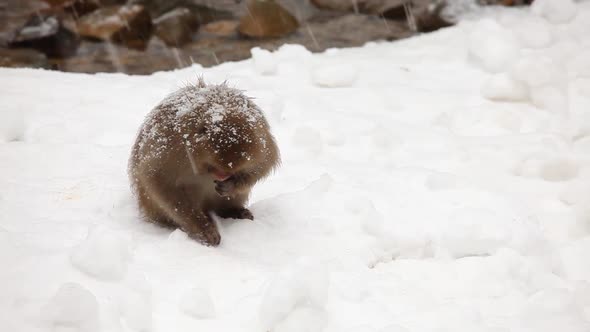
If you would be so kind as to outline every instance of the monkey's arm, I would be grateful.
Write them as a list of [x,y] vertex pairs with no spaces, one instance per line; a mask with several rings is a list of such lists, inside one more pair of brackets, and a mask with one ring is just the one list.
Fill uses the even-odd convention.
[[168,183],[164,180],[164,176],[158,173],[140,176],[140,180],[146,189],[146,193],[154,204],[169,218],[172,223],[176,225],[184,231],[191,237],[210,245],[215,246],[220,243],[220,235],[215,224],[211,219],[210,216],[201,209],[193,205],[186,187]]
[[280,163],[280,156],[278,148],[273,138],[271,137],[267,138],[269,144],[267,148],[265,158],[254,167],[250,169],[241,171],[233,175],[228,179],[224,181],[215,181],[216,185],[215,190],[222,196],[233,196],[237,194],[248,194],[253,186],[260,180],[268,176]]

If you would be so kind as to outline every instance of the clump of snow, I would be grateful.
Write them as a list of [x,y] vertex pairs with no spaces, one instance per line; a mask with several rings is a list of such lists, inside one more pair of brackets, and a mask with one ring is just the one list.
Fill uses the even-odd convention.
[[427,178],[425,182],[426,187],[431,190],[446,190],[456,188],[458,185],[459,180],[453,174],[436,172],[437,173],[430,174]]
[[181,310],[188,315],[198,319],[207,318],[211,318],[215,317],[215,306],[213,301],[209,293],[206,289],[199,287],[191,288],[183,292],[180,299],[179,305]]
[[297,307],[283,320],[279,322],[272,328],[272,332],[318,332],[323,331],[327,321],[326,312],[323,310],[311,307]]
[[563,114],[568,112],[569,108],[569,102],[567,92],[563,89],[565,88],[552,85],[546,85],[542,86],[531,88],[531,100],[534,105],[543,109],[549,110],[554,112]]
[[567,181],[576,177],[579,172],[579,166],[577,162],[573,160],[565,158],[549,158],[541,156],[531,156],[531,157],[524,159],[517,168],[515,172],[516,175],[531,177],[537,177],[547,181],[554,182]]
[[121,303],[120,310],[121,320],[125,327],[131,331],[138,332],[148,332],[152,330],[153,321],[152,314],[153,310],[152,301],[152,293],[151,288],[147,281],[142,277],[131,278],[124,291],[118,294],[120,305]]
[[483,69],[491,73],[498,73],[505,70],[515,59],[518,59],[520,52],[520,45],[512,32],[506,29],[493,20],[489,19],[485,19],[475,24],[468,36],[469,49],[469,55],[471,59]]
[[82,286],[76,283],[66,283],[61,286],[44,308],[42,315],[47,324],[47,329],[51,331],[90,332],[96,332],[100,331],[99,315],[99,305],[95,296],[88,290]]
[[569,76],[572,78],[590,78],[590,48],[581,51],[575,54],[573,58],[569,61],[567,65]]
[[283,62],[295,61],[299,62],[302,61],[306,61],[312,58],[312,53],[303,46],[296,44],[284,44],[275,52],[279,60]]
[[516,79],[532,87],[544,86],[545,85],[550,85],[556,82],[563,82],[565,78],[565,70],[561,65],[554,62],[553,59],[547,56],[531,56],[525,57],[519,59],[512,68],[510,74]]
[[531,12],[546,19],[552,23],[565,23],[569,22],[576,16],[578,9],[575,2],[572,0],[535,0],[531,5]]
[[317,155],[321,153],[323,149],[323,143],[321,134],[316,130],[310,127],[306,126],[298,127],[293,135],[293,143],[300,147],[305,151],[307,151],[312,155]]
[[311,74],[313,83],[318,86],[323,87],[335,88],[340,87],[349,87],[354,85],[358,77],[358,69],[354,65],[348,64],[333,64],[326,62],[327,63],[317,64],[313,69]]
[[523,83],[515,80],[509,75],[506,73],[493,74],[488,78],[482,87],[482,95],[488,99],[498,101],[525,101],[529,100],[529,94],[527,86]]
[[[499,249],[506,246],[510,246],[516,248],[525,248],[536,245],[534,237],[535,229],[524,220],[516,219],[509,215],[502,215],[497,212],[483,209],[467,208],[457,210],[444,222],[446,227],[442,229],[439,234],[437,243],[444,248],[454,257],[489,255],[494,253]],[[456,232],[459,228],[462,232]]]
[[519,40],[526,47],[536,49],[547,47],[555,40],[549,24],[541,18],[531,16],[527,18],[517,20],[511,28],[515,30]]
[[257,72],[263,75],[271,75],[276,73],[277,71],[278,64],[276,59],[272,52],[262,49],[258,47],[255,47],[251,49],[252,58],[254,63],[254,66]]
[[409,332],[409,330],[399,325],[395,324],[396,325],[389,325],[378,330],[378,332]]
[[287,332],[306,331],[321,331],[326,321],[324,309],[329,283],[328,272],[319,264],[306,259],[302,259],[280,271],[271,282],[264,294],[259,310],[259,318],[261,326],[266,330]]
[[376,332],[378,331],[370,326],[364,325],[360,326],[353,326],[355,327],[345,329],[344,332]]
[[583,205],[587,203],[587,201],[590,197],[590,186],[585,185],[585,181],[581,181],[579,182],[575,182],[570,184],[564,189],[560,195],[560,199],[565,203],[571,205]]
[[0,115],[0,142],[20,141],[24,139],[25,124],[24,117],[24,112],[16,108],[10,108],[5,105]]
[[127,271],[127,266],[131,258],[130,241],[127,235],[109,230],[103,227],[94,227],[88,230],[87,238],[79,245],[72,249],[70,259],[72,264],[81,271],[100,280],[112,280],[114,281],[123,279]]
[[567,87],[567,74],[565,69],[561,64],[557,64],[551,57],[545,56],[529,56],[521,59],[515,63],[510,70],[510,76],[515,80],[527,86],[529,91],[531,100],[534,105],[554,112],[564,114],[569,111],[569,103]]
[[575,280],[586,281],[590,280],[590,266],[583,264],[579,264],[580,259],[584,259],[590,249],[590,237],[588,236],[575,242],[567,245],[560,250],[560,259],[563,271],[570,279]]
[[576,302],[575,294],[566,289],[554,287],[539,291],[529,297],[523,311],[524,316],[533,320],[537,331],[549,331],[561,328],[567,326],[567,331],[578,332],[586,331],[589,325]]

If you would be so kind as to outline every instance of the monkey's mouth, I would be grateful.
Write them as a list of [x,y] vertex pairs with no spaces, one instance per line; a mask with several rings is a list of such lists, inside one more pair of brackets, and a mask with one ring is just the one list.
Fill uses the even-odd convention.
[[213,173],[213,178],[214,176],[215,180],[223,182],[231,177],[231,174],[222,172],[218,173]]
[[211,166],[209,166],[208,169],[209,172],[213,177],[216,181],[220,181],[222,182],[230,178],[233,175],[230,173],[228,173]]

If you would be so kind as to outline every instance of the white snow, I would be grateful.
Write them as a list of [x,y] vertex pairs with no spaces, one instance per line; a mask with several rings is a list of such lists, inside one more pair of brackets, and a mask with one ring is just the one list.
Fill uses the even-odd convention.
[[259,314],[260,323],[263,330],[288,332],[305,331],[317,331],[323,329],[326,319],[324,309],[329,283],[329,277],[326,271],[322,268],[322,264],[301,260],[279,272],[267,288],[263,296]]
[[264,75],[271,75],[276,73],[277,69],[277,62],[274,56],[270,51],[262,49],[258,47],[251,48],[252,59],[254,63],[254,66],[257,72]]
[[[541,12],[538,16],[529,8],[488,8],[464,19],[458,26],[396,42],[377,42],[358,48],[332,50],[314,55],[302,47],[290,44],[252,59],[205,69],[199,66],[147,76],[69,74],[42,70],[0,68],[0,282],[0,326],[7,331],[161,332],[168,331],[374,332],[385,331],[585,332],[590,330],[590,271],[587,258],[590,246],[590,96],[588,67],[590,1],[575,2],[575,16]],[[131,146],[141,123],[152,108],[180,88],[197,84],[199,75],[212,84],[226,82],[253,99],[267,117],[282,154],[282,167],[255,188],[249,205],[255,221],[219,220],[222,242],[218,248],[203,247],[182,233],[142,222],[125,173]],[[173,94],[176,111],[173,121],[180,121],[194,107],[183,107],[183,99],[196,106],[211,102],[206,95],[183,98]],[[221,115],[221,109],[210,109],[212,120]],[[266,58],[275,64],[259,65]],[[210,103],[224,106],[221,99]]]
[[469,43],[469,54],[471,59],[483,69],[491,73],[497,73],[502,71],[513,61],[519,57],[519,44],[512,31],[501,26],[497,21],[490,19],[485,19],[476,23],[470,30],[472,29],[468,37]]
[[120,320],[122,324],[127,330],[137,332],[147,332],[152,331],[153,323],[153,317],[152,292],[151,287],[145,278],[134,276],[126,281],[125,289],[117,293],[119,308]]
[[130,246],[129,241],[124,234],[117,233],[107,229],[102,229],[98,227],[89,230],[88,237],[78,246],[73,249],[70,258],[73,265],[77,268],[91,276],[103,280],[119,280],[123,278],[127,271],[127,265],[131,257]]
[[17,141],[22,140],[24,136],[25,126],[24,113],[22,109],[16,109],[9,106],[11,105],[4,105],[2,111],[0,114],[0,143],[3,142]]
[[566,23],[570,21],[574,18],[576,14],[578,9],[575,2],[572,0],[535,0],[531,6],[531,12],[542,17],[546,19],[552,23]]
[[46,325],[42,328],[52,331],[91,332],[96,332],[100,331],[98,303],[94,295],[89,291],[80,285],[75,283],[66,283],[61,286],[55,295],[43,309],[42,316],[46,321]]
[[358,76],[358,70],[353,65],[347,64],[333,64],[334,61],[325,60],[325,62],[317,64],[315,66],[312,70],[312,82],[318,86],[331,88],[342,87],[348,87],[353,86]]
[[491,76],[486,81],[482,87],[482,95],[488,99],[498,101],[529,101],[529,92],[527,86],[523,83],[513,79],[511,76],[505,73],[501,73],[499,74],[495,74]]
[[181,310],[187,314],[193,317],[198,318],[213,318],[215,315],[215,306],[213,301],[207,289],[198,287],[185,290],[181,296],[179,305]]

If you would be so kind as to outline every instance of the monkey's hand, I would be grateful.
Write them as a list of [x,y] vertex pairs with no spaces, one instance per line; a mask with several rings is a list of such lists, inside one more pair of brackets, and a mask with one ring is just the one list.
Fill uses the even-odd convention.
[[235,181],[233,177],[230,177],[230,178],[224,181],[215,181],[216,184],[215,189],[218,194],[223,197],[230,197],[234,195],[235,191]]

